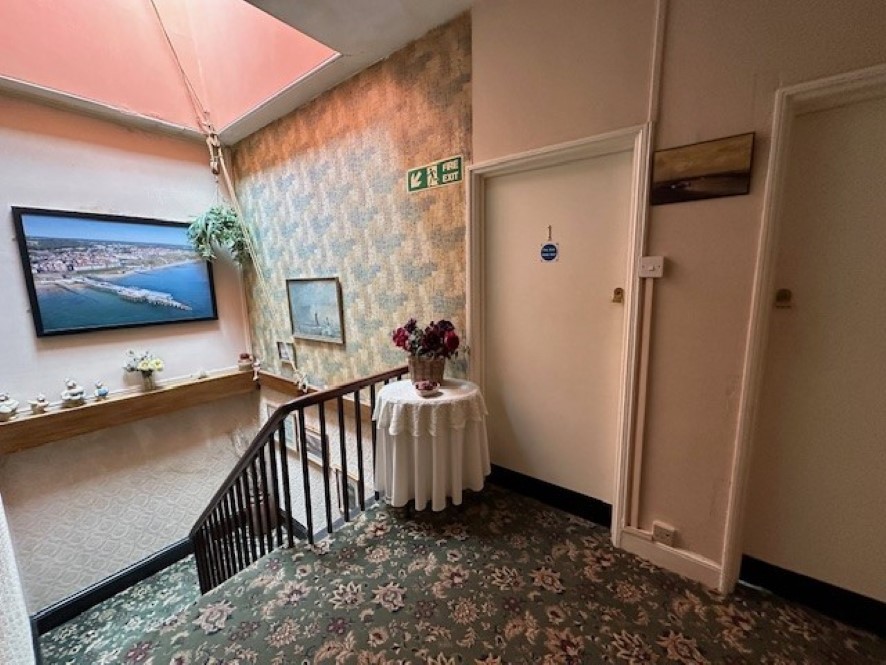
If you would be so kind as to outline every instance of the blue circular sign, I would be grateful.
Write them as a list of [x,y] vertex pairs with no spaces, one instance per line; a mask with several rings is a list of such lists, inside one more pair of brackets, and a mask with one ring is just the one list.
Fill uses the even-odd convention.
[[559,252],[558,246],[553,243],[546,243],[542,245],[540,255],[542,260],[546,262],[550,262],[556,260]]

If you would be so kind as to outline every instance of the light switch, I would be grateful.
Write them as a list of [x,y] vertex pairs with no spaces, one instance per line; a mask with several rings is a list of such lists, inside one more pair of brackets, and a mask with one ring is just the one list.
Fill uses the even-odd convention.
[[664,261],[664,256],[646,256],[640,258],[639,275],[642,278],[658,278],[663,277]]

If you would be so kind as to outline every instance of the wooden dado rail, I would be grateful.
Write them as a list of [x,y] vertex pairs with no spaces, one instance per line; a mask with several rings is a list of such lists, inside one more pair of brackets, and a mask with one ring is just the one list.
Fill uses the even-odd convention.
[[[144,393],[130,393],[111,397],[102,401],[90,401],[79,407],[57,408],[40,415],[27,414],[27,404],[16,419],[0,424],[0,454],[9,453],[84,434],[204,404],[231,396],[246,394],[259,388],[251,371],[237,372],[233,371],[205,378],[164,385],[153,391]],[[294,383],[283,377],[260,371],[260,382],[269,388],[295,396],[302,394]]]

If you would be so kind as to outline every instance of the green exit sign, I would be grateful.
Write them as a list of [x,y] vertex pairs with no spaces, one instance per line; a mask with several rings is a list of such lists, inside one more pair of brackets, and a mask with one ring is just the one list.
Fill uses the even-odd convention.
[[412,169],[407,172],[407,192],[414,192],[460,182],[463,177],[463,156],[454,156],[428,165]]

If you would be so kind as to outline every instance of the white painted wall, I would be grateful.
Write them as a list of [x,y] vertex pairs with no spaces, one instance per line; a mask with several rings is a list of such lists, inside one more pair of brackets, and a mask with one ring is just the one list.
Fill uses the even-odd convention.
[[886,191],[881,185],[886,166],[886,98],[801,115],[792,122],[775,269],[775,288],[790,288],[793,293],[793,307],[772,310],[756,433],[754,438],[745,531],[745,553],[758,559],[886,602],[886,530],[882,524],[886,499],[886,396],[882,388],[882,372],[886,364],[886,304],[881,291],[883,254],[886,243]]
[[[654,139],[658,149],[750,131],[758,133],[751,193],[747,196],[655,207],[651,212],[647,253],[668,257],[668,275],[656,283],[639,526],[648,529],[657,518],[677,526],[680,547],[715,561],[721,559],[743,361],[759,229],[774,92],[780,86],[886,62],[886,4],[880,0],[833,2],[829,0],[669,0],[664,42],[659,122]],[[656,3],[651,0],[477,0],[472,13],[472,83],[474,160],[482,161],[638,124],[646,119]]]
[[231,262],[218,262],[214,269],[219,321],[98,332],[39,339],[35,336],[10,210],[12,205],[87,211],[187,221],[215,201],[215,184],[209,172],[205,145],[133,130],[0,95],[0,283],[4,284],[0,322],[0,387],[22,403],[40,391],[55,401],[67,375],[89,388],[99,379],[113,390],[136,384],[138,378],[122,371],[126,350],[148,348],[166,360],[166,371],[158,379],[235,366],[238,353],[245,350],[246,336],[242,313],[242,291],[237,270]]
[[[22,403],[40,391],[57,400],[65,376],[71,376],[87,387],[101,379],[114,391],[138,382],[121,370],[127,348],[149,348],[167,361],[161,379],[232,366],[246,344],[239,274],[230,262],[217,263],[214,272],[220,320],[37,339],[34,332],[9,206],[32,206],[162,218],[185,221],[215,202],[215,184],[209,172],[204,145],[142,132],[0,95],[0,283],[2,287],[0,326],[0,387]],[[186,536],[190,526],[234,463],[228,433],[239,426],[255,428],[257,404],[247,396],[194,408],[167,417],[146,420],[0,457],[0,483],[29,609],[32,613],[129,565]]]

